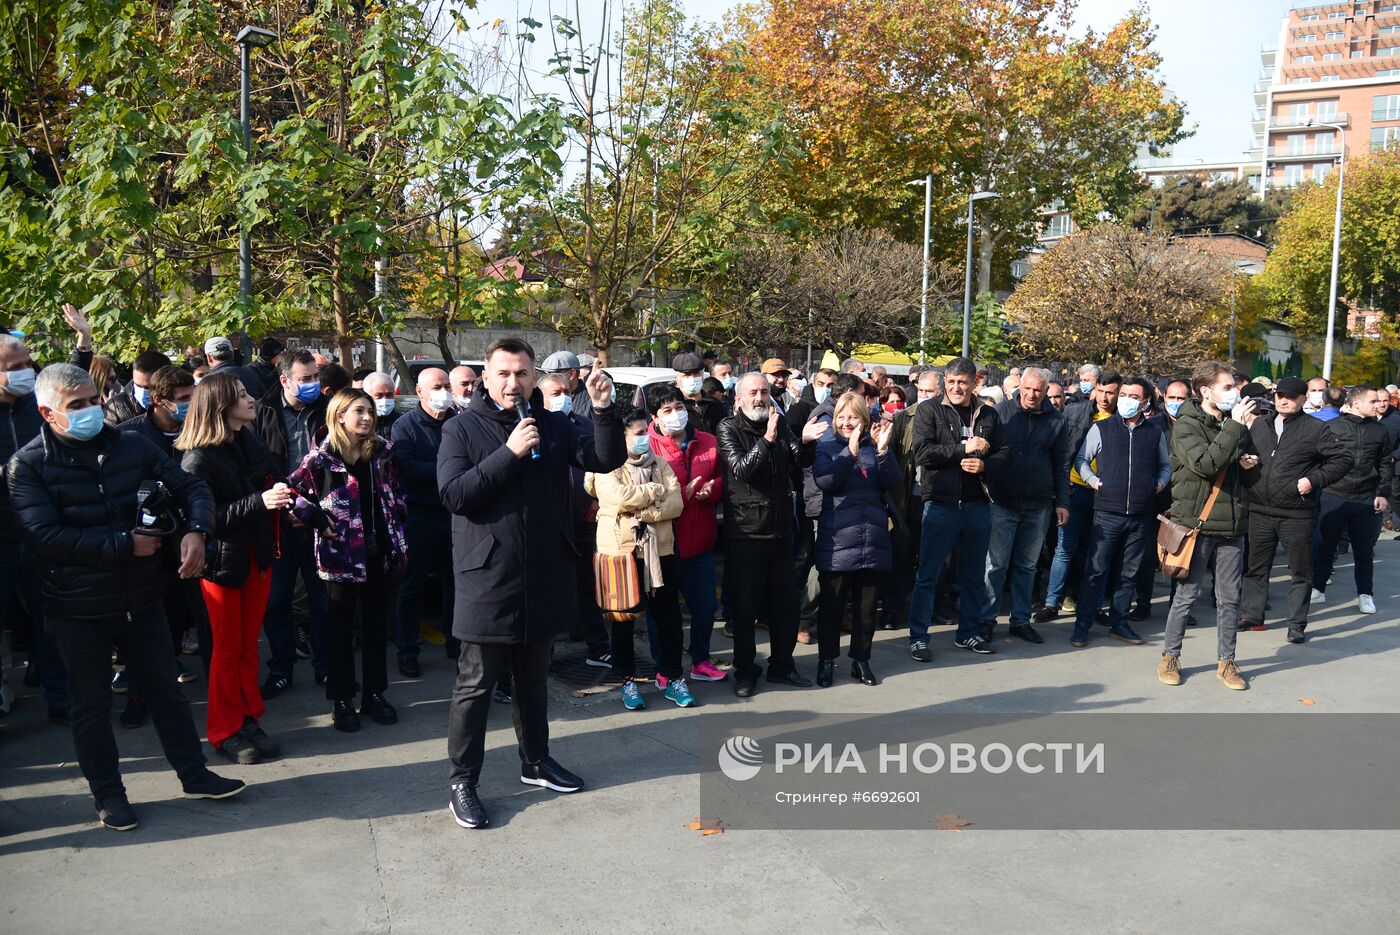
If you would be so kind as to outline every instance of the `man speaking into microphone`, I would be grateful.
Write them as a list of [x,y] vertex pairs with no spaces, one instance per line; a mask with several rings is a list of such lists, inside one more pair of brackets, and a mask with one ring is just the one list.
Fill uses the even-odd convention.
[[591,435],[578,429],[564,413],[548,412],[537,389],[534,348],[522,340],[504,337],[488,346],[483,374],[466,409],[444,426],[436,473],[442,502],[452,516],[455,592],[452,632],[462,643],[449,711],[450,807],[455,822],[463,828],[483,828],[489,821],[477,793],[492,687],[507,670],[513,678],[513,713],[521,760],[521,782],[565,793],[579,791],[583,782],[549,756],[546,681],[556,634],[578,619],[569,467],[606,474],[626,461],[623,430],[613,411],[611,379],[596,368],[586,383],[595,431]]

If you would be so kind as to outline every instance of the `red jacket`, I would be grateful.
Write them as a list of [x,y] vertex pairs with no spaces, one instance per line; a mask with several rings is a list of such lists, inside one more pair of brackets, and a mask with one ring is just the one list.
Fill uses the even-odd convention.
[[[676,554],[681,560],[694,557],[714,548],[717,536],[716,510],[723,497],[723,472],[715,435],[687,427],[688,442],[684,450],[668,436],[661,433],[653,421],[648,431],[653,452],[664,459],[677,477],[681,486],[684,505],[682,515],[673,522]],[[690,485],[693,479],[699,479],[696,490],[713,481],[710,496],[705,501],[693,500]]]

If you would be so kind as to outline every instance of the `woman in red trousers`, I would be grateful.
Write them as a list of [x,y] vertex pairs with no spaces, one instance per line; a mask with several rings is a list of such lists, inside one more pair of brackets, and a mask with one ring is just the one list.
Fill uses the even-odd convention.
[[288,486],[274,478],[271,457],[251,425],[257,408],[237,375],[214,372],[198,384],[175,448],[183,452],[182,467],[209,485],[216,503],[215,537],[210,540],[201,585],[214,641],[208,681],[207,735],[211,744],[229,759],[248,765],[280,754],[279,745],[259,726],[264,708],[257,681],[259,665],[258,640],[271,584],[271,567],[277,551],[286,511],[293,510],[310,524],[323,519],[318,508],[298,498]]

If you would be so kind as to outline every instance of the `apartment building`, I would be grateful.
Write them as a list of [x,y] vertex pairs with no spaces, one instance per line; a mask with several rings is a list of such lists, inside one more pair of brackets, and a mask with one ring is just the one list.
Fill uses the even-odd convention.
[[1343,3],[1296,3],[1282,22],[1277,49],[1265,49],[1261,56],[1262,75],[1255,88],[1256,108],[1254,119],[1255,143],[1260,153],[1260,171],[1265,187],[1294,186],[1307,179],[1322,180],[1335,166],[1344,145],[1353,157],[1386,145],[1400,137],[1400,3],[1393,0],[1355,0]]

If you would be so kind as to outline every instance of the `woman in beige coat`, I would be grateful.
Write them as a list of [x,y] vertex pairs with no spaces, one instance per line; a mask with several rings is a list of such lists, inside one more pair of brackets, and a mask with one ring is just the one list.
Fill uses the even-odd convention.
[[[683,511],[682,492],[677,478],[664,459],[651,453],[647,415],[639,408],[628,414],[624,422],[629,454],[627,463],[608,474],[589,474],[585,482],[589,493],[597,498],[597,552],[604,555],[630,555],[635,559],[643,594],[656,622],[661,653],[658,673],[667,679],[665,697],[682,708],[695,705],[681,668],[683,638],[672,523]],[[612,623],[612,671],[623,679],[621,690],[624,706],[632,711],[646,707],[635,681],[634,620]]]

